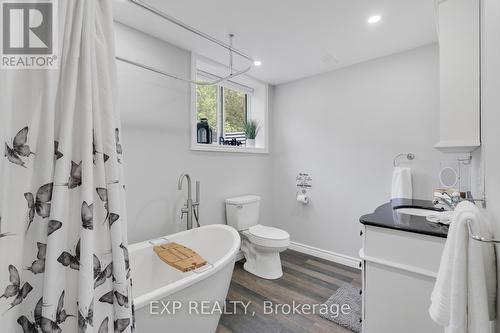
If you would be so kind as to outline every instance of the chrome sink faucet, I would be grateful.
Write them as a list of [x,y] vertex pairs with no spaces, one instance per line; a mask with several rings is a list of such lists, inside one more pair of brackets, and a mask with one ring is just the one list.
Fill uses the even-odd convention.
[[486,200],[484,196],[480,199],[474,199],[470,191],[467,191],[465,197],[466,198],[462,198],[459,192],[454,192],[450,195],[449,193],[445,192],[441,192],[434,196],[433,203],[434,206],[440,206],[447,210],[454,210],[458,204],[462,201],[469,201],[473,203],[480,202],[482,203],[483,208],[486,208]]
[[193,216],[199,228],[200,224],[199,223],[200,187],[200,182],[196,180],[196,198],[194,203],[192,199],[191,182],[191,177],[187,174],[181,174],[178,181],[178,190],[182,190],[183,184],[183,180],[186,179],[188,188],[188,197],[185,206],[181,210],[181,218],[182,220],[185,214],[187,217],[187,230],[193,229]]
[[433,201],[433,205],[436,206],[441,206],[447,210],[451,211],[455,209],[456,205],[461,201],[460,193],[459,192],[455,192],[450,195],[450,194],[446,192],[442,192],[438,194],[440,195],[435,195]]

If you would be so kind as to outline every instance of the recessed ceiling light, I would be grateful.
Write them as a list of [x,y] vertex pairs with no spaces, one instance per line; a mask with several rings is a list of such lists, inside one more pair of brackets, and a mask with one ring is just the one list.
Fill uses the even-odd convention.
[[376,23],[380,21],[382,17],[379,15],[376,15],[369,17],[367,21],[368,21],[368,23],[372,24]]
[[255,60],[254,62],[254,66],[261,66],[262,64],[263,63],[259,60]]

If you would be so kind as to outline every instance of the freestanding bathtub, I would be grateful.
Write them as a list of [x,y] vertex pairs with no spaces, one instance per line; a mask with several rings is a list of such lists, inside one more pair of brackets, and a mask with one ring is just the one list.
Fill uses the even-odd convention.
[[[216,224],[181,232],[156,239],[130,245],[129,252],[134,299],[136,323],[136,332],[141,333],[187,333],[212,333],[216,330],[221,313],[215,305],[224,303],[231,279],[235,261],[235,257],[240,247],[240,237],[236,230],[226,225]],[[167,242],[176,242],[192,249],[202,256],[208,262],[205,266],[189,272],[182,272],[166,264],[158,258],[152,246]]]

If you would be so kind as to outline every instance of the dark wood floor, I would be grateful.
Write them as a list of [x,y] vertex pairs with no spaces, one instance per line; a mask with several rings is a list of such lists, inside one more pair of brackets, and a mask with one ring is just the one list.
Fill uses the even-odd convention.
[[332,322],[322,318],[316,314],[302,314],[290,315],[280,314],[274,315],[264,314],[263,301],[271,301],[275,304],[292,304],[292,301],[304,304],[320,304],[327,300],[343,283],[348,282],[357,287],[361,287],[361,274],[359,270],[337,264],[321,259],[290,250],[286,250],[281,255],[284,276],[276,280],[266,280],[255,276],[243,270],[243,262],[237,262],[235,267],[227,300],[250,302],[247,315],[243,314],[243,306],[240,306],[236,314],[226,314],[221,317],[217,333],[261,333],[284,332],[322,332],[345,333],[352,332]]

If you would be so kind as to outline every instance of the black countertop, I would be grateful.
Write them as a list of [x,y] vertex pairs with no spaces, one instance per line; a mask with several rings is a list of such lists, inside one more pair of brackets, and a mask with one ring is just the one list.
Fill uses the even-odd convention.
[[390,202],[379,206],[373,213],[361,216],[360,221],[362,224],[410,232],[446,238],[448,233],[448,226],[446,225],[436,223],[427,221],[425,217],[403,214],[393,210],[393,209],[407,207],[420,208],[436,210],[431,201],[412,199],[394,199]]

